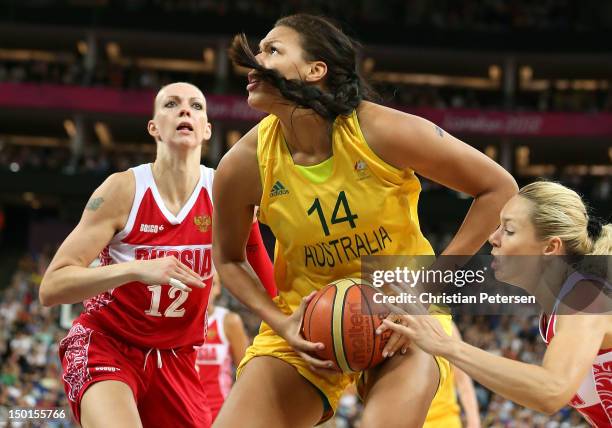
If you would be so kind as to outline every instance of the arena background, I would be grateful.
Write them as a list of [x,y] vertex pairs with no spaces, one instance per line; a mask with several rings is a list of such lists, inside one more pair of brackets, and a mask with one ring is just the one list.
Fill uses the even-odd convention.
[[[244,30],[256,43],[280,16],[304,10],[335,18],[347,32],[365,44],[360,66],[387,104],[427,118],[490,156],[510,171],[521,185],[542,177],[560,181],[586,196],[598,216],[609,217],[612,167],[612,2],[589,0],[480,0],[335,0],[328,2],[320,0],[70,0],[1,0],[0,5],[0,420],[5,420],[8,408],[19,406],[66,406],[56,345],[70,323],[69,310],[42,308],[37,301],[39,281],[56,247],[77,222],[90,192],[109,174],[153,159],[155,147],[146,130],[154,95],[159,86],[176,80],[196,83],[206,94],[213,133],[202,162],[214,168],[225,151],[262,117],[246,106],[245,72],[229,64],[226,52],[231,36]],[[544,348],[534,319],[483,317],[457,320],[465,340],[488,351],[529,362],[540,362]],[[470,199],[424,180],[420,208],[421,228],[437,250],[444,248],[468,208]],[[566,408],[554,416],[539,415],[476,387],[484,427],[553,427],[586,426],[584,420]],[[345,396],[336,421],[339,427],[359,427],[359,405],[353,396]],[[227,294],[221,302],[240,312],[252,336],[259,322]],[[274,238],[264,229],[269,249]]]

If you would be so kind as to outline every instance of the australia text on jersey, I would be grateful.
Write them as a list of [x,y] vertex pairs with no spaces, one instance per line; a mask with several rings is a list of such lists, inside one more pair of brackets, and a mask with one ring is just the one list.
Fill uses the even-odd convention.
[[374,229],[368,232],[358,233],[343,236],[333,240],[320,242],[313,245],[304,245],[305,266],[322,267],[333,267],[337,264],[345,263],[360,257],[375,254],[384,249],[392,240],[385,228],[381,225],[378,229]]

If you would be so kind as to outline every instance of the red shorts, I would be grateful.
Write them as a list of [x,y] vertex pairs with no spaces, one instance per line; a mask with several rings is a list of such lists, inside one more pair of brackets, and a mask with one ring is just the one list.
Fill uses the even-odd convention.
[[210,411],[206,404],[206,397],[195,368],[196,353],[192,348],[182,351],[160,350],[158,355],[156,348],[151,351],[129,345],[110,336],[77,323],[70,330],[68,334],[60,343],[59,353],[62,363],[64,388],[76,420],[80,423],[80,402],[85,391],[93,383],[106,380],[122,381],[130,387],[135,398],[143,427],[210,427],[211,423]]
[[207,399],[207,405],[210,409],[212,421],[214,421],[219,413],[221,408],[224,403],[225,399],[220,393],[218,394],[213,393],[205,387],[204,388]]

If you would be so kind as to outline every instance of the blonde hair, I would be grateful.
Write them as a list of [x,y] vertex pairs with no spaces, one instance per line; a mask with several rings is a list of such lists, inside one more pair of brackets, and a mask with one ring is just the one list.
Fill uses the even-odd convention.
[[612,254],[612,224],[601,225],[600,232],[595,236],[589,235],[589,219],[592,225],[596,224],[596,220],[590,218],[584,202],[578,193],[558,183],[545,181],[538,181],[525,186],[520,189],[518,195],[532,202],[531,219],[535,227],[539,239],[547,239],[557,236],[562,240],[568,254],[579,255],[607,255]]

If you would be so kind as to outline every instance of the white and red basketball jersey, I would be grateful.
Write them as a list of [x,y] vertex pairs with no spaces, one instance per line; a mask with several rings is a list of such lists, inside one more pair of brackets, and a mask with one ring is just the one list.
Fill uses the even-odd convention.
[[217,306],[208,318],[208,323],[207,338],[205,344],[198,348],[196,363],[198,363],[200,379],[206,393],[208,400],[208,404],[214,417],[220,408],[228,394],[233,383],[230,348],[230,344],[224,330],[224,320],[229,311],[227,309]]
[[150,285],[139,282],[131,282],[84,301],[85,310],[75,321],[95,330],[100,331],[125,341],[130,344],[146,348],[170,349],[203,344],[205,320],[213,273],[212,254],[212,186],[214,170],[201,165],[200,180],[187,202],[176,216],[167,209],[155,184],[150,163],[130,169],[135,177],[136,189],[132,207],[125,228],[116,235],[100,255],[102,265],[174,256],[205,279],[206,288],[193,287],[191,292],[185,292],[165,284]]
[[[583,380],[575,396],[568,404],[582,414],[586,421],[596,428],[612,427],[612,348],[608,349],[601,349],[593,362],[591,369]],[[551,315],[542,314],[540,318],[540,333],[547,346],[554,337],[557,317],[554,309]],[[566,281],[559,296],[558,301],[568,294],[576,283],[586,277],[576,271]]]

